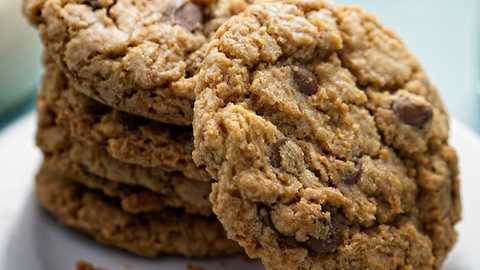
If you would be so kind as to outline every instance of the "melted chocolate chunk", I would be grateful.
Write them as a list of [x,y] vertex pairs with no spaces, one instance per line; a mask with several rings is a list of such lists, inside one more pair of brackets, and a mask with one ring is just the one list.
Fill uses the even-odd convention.
[[302,243],[306,248],[313,252],[320,253],[327,253],[334,250],[338,245],[339,243],[339,235],[338,231],[335,226],[331,223],[329,225],[329,230],[328,235],[326,235],[325,239],[320,239],[312,237],[311,237],[306,241]]
[[280,234],[276,228],[275,227],[271,219],[269,211],[266,207],[260,207],[259,212],[259,216],[262,222],[268,227],[272,229],[275,233]]
[[357,163],[356,165],[355,163],[355,171],[346,179],[344,179],[344,183],[348,184],[349,185],[356,184],[360,178],[363,172],[362,164],[361,163]]
[[274,225],[271,219],[270,214],[270,210],[269,208],[265,206],[261,206],[259,210],[259,216],[264,225],[270,228],[276,236],[276,240],[277,240],[279,246],[284,249],[291,249],[296,248],[298,247],[298,243],[293,236],[286,236],[278,231]]
[[407,99],[403,98],[396,101],[393,105],[393,109],[400,120],[404,123],[413,126],[417,128],[422,128],[427,121],[432,118],[433,114],[433,110],[431,106],[427,105],[418,105],[413,103]]
[[202,8],[196,4],[191,2],[186,2],[180,6],[173,11],[173,18],[176,23],[187,29],[190,31],[196,30],[194,29],[203,22],[203,17]]
[[93,11],[94,10],[97,10],[102,8],[102,5],[101,5],[99,0],[88,0],[84,3],[87,5],[91,7]]
[[279,245],[283,248],[294,248],[300,245],[315,253],[327,253],[334,250],[338,246],[339,242],[339,234],[337,228],[330,222],[326,220],[321,219],[325,224],[329,224],[329,228],[328,235],[326,235],[325,239],[318,239],[311,236],[306,242],[299,242],[295,240],[295,237],[291,236],[286,236],[279,232],[275,227],[271,219],[270,214],[270,210],[264,206],[260,206],[258,211],[260,219],[267,227],[271,228],[276,235]]
[[318,89],[318,80],[315,75],[312,72],[305,68],[300,66],[293,65],[292,64],[291,69],[293,73],[293,78],[298,91],[306,95],[313,95]]
[[274,144],[271,151],[270,161],[272,166],[278,168],[282,167],[281,166],[281,161],[280,148],[286,144],[290,139],[286,138],[279,138]]

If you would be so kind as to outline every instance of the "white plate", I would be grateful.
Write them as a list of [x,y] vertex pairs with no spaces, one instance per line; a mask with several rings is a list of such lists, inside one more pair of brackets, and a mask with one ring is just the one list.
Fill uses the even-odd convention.
[[[32,194],[33,177],[41,159],[41,155],[34,145],[35,115],[31,114],[11,126],[0,135],[0,269],[7,270],[60,270],[73,269],[76,262],[82,259],[91,262],[98,267],[114,270],[181,270],[188,270],[188,265],[201,266],[208,270],[233,269],[264,269],[258,261],[253,262],[246,260],[241,256],[224,257],[207,260],[193,260],[175,256],[163,256],[157,259],[143,259],[118,250],[105,247],[96,243],[88,237],[68,228],[58,225],[55,220],[37,206]],[[480,217],[475,208],[480,206],[480,183],[477,179],[480,153],[480,140],[476,134],[457,121],[451,120],[451,143],[458,151],[460,159],[461,179],[462,183],[461,187],[463,204],[463,219],[458,225],[459,239],[457,244],[444,265],[444,270],[469,270],[478,269],[480,265],[480,258],[478,254]]]

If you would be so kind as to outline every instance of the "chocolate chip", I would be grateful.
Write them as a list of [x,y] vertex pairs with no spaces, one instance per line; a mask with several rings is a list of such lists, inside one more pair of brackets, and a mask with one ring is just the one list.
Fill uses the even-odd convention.
[[339,243],[339,236],[338,231],[332,223],[329,224],[329,229],[328,234],[327,234],[325,239],[320,239],[313,237],[308,237],[310,238],[306,241],[301,243],[306,247],[306,248],[313,252],[320,253],[327,253],[334,250],[337,247]]
[[272,221],[270,216],[269,209],[265,207],[261,206],[259,210],[259,216],[262,222],[268,227],[272,229],[275,233],[279,234],[278,230],[275,227]]
[[196,27],[202,23],[203,19],[202,8],[196,4],[191,2],[186,2],[178,7],[173,13],[173,18],[176,23],[189,30],[189,31],[193,31]]
[[312,95],[317,91],[318,87],[318,80],[315,75],[312,72],[305,68],[300,66],[295,65],[291,65],[291,69],[293,73],[293,78],[298,91],[307,95]]
[[268,227],[272,230],[276,237],[277,242],[280,247],[284,249],[291,249],[298,248],[299,243],[297,242],[293,236],[286,236],[279,232],[274,225],[271,219],[270,214],[270,210],[268,207],[264,206],[260,206],[259,211],[259,216],[264,225]]
[[260,219],[267,227],[271,228],[276,235],[279,245],[284,248],[295,248],[299,245],[303,246],[313,252],[320,253],[325,253],[329,252],[333,250],[338,246],[339,242],[339,234],[337,229],[335,225],[329,221],[325,220],[321,220],[329,226],[328,234],[325,239],[320,239],[313,237],[309,237],[308,241],[302,242],[297,242],[293,236],[286,236],[280,233],[275,227],[271,219],[270,215],[270,211],[268,207],[264,206],[260,206],[258,211]]
[[286,138],[280,138],[273,144],[271,152],[270,161],[272,166],[278,168],[282,167],[281,166],[281,161],[280,148],[286,144],[290,139]]
[[91,7],[93,11],[94,10],[97,10],[102,8],[102,6],[99,1],[100,0],[88,0],[84,3],[87,5]]
[[433,108],[429,105],[419,105],[412,103],[409,99],[403,98],[396,101],[393,105],[393,109],[400,120],[404,123],[418,128],[422,128],[427,121],[432,118],[433,114]]
[[355,163],[355,171],[346,179],[344,179],[344,183],[348,184],[349,185],[356,184],[360,178],[363,172],[362,164],[361,163],[357,163],[356,165]]

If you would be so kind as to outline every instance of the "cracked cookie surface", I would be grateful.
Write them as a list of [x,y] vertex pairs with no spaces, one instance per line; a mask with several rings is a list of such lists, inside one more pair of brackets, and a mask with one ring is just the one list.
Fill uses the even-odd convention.
[[156,0],[152,1],[110,0],[24,0],[24,12],[31,23],[37,26],[42,41],[77,90],[109,106],[134,114],[162,122],[180,125],[190,125],[193,117],[194,88],[196,83],[196,78],[208,41],[217,28],[228,18],[244,9],[247,4],[242,0]]
[[456,152],[448,144],[448,117],[435,88],[428,80],[419,64],[392,31],[381,25],[376,18],[357,7],[339,6],[330,1],[286,0],[258,2],[220,27],[207,52],[196,89],[193,126],[195,147],[193,155],[196,165],[204,165],[215,180],[211,197],[214,211],[230,237],[240,243],[251,257],[260,257],[267,269],[438,269],[456,240],[456,233],[453,226],[460,218],[459,184]]

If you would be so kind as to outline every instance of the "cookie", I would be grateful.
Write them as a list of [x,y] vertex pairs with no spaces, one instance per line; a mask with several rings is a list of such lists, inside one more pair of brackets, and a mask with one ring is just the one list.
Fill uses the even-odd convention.
[[47,125],[53,124],[62,126],[68,130],[71,136],[91,146],[100,146],[106,148],[111,156],[125,163],[137,164],[146,167],[157,167],[167,171],[181,171],[188,177],[206,181],[210,181],[211,177],[205,170],[197,167],[192,160],[193,142],[191,127],[183,127],[164,124],[113,109],[102,104],[74,90],[70,82],[52,60],[48,54],[44,54],[45,71],[38,97],[38,111],[40,116],[50,114]]
[[24,12],[31,23],[37,27],[42,41],[76,89],[106,105],[137,115],[162,122],[180,125],[191,125],[193,114],[194,90],[196,78],[208,41],[215,31],[227,18],[243,10],[247,3],[243,0],[173,0],[137,1],[121,0],[117,1],[103,0],[24,0]]
[[[138,165],[123,163],[111,157],[106,150],[99,147],[92,147],[71,139],[67,130],[59,126],[47,126],[40,124],[36,136],[37,144],[42,151],[44,155],[49,156],[62,155],[59,165],[63,162],[70,163],[78,163],[84,170],[115,182],[141,186],[160,193],[169,190],[167,182],[173,181],[171,179],[178,178],[180,182],[187,178],[181,173],[177,172],[169,172],[156,168],[143,167]],[[166,181],[160,181],[163,179],[169,179]]]
[[251,258],[260,258],[267,269],[438,269],[457,239],[454,225],[460,218],[459,184],[456,151],[448,145],[448,117],[434,86],[429,82],[420,65],[392,31],[381,25],[375,17],[356,7],[340,7],[330,1],[286,0],[258,2],[222,25],[211,42],[199,74],[194,111],[194,162],[205,167],[216,181],[210,198],[213,204],[213,210],[231,238],[237,241]]
[[209,257],[242,252],[241,248],[233,241],[226,238],[225,232],[220,224],[215,218],[198,216],[171,209],[167,209],[157,212],[142,213],[136,215],[125,212],[120,208],[118,200],[106,197],[100,193],[86,188],[67,180],[43,167],[39,172],[36,179],[36,195],[41,205],[58,219],[60,223],[75,228],[92,236],[100,243],[124,249],[141,256],[154,257],[163,254],[179,254],[189,257]]
[[162,187],[160,191],[155,191],[139,185],[126,184],[129,178],[128,175],[123,177],[120,181],[113,181],[92,173],[86,165],[73,161],[71,154],[73,152],[62,152],[51,155],[46,155],[44,163],[50,170],[62,175],[73,181],[81,184],[91,189],[95,189],[101,191],[107,196],[121,199],[121,206],[124,211],[136,214],[142,212],[159,211],[167,207],[183,209],[186,213],[207,216],[212,216],[212,207],[208,197],[212,186],[209,183],[197,181],[175,175],[169,175],[165,178],[157,178],[156,185]]
[[[121,197],[125,202],[124,209],[133,212],[157,210],[166,206],[182,208],[189,213],[208,215],[212,214],[211,204],[208,197],[211,187],[210,182],[199,181],[185,177],[181,172],[169,172],[156,168],[143,167],[135,164],[125,164],[111,157],[104,148],[88,146],[81,142],[72,138],[67,130],[61,126],[54,125],[48,115],[39,113],[39,124],[36,136],[37,144],[43,152],[45,160],[51,170],[66,176],[91,188],[100,189],[109,196]],[[132,202],[144,202],[133,207]]]

